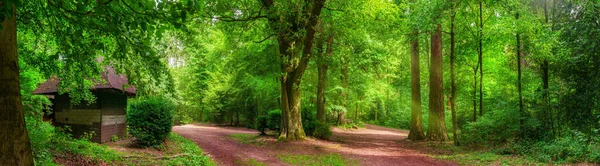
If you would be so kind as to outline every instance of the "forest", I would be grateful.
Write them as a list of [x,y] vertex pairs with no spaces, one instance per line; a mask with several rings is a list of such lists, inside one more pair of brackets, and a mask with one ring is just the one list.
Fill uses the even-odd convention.
[[[0,138],[0,165],[190,165],[371,165],[496,165],[599,164],[600,158],[600,50],[600,0],[248,0],[0,0]],[[123,118],[127,118],[127,136],[103,136],[104,129],[76,137],[77,126],[58,125],[65,114],[57,110],[61,96],[65,96],[70,110],[85,110],[108,103],[98,90],[97,85],[114,85],[105,74],[110,72],[126,79],[116,95],[123,96]],[[368,161],[349,152],[337,152],[335,148],[309,148],[307,154],[288,153],[280,147],[296,147],[298,143],[333,144],[351,149],[355,138],[350,135],[370,131],[389,132],[398,137],[372,137],[398,149],[388,153],[415,153],[424,158],[393,158],[393,162]],[[221,156],[229,153],[201,141],[211,131],[206,128],[214,128],[237,145],[264,149],[267,154],[277,154],[274,160],[246,157],[231,159]],[[114,149],[131,140],[137,141],[136,145],[163,154],[158,156],[134,156],[136,149],[122,152]],[[37,93],[46,81],[59,80],[52,95]],[[94,143],[95,136],[111,143]],[[98,113],[100,123],[104,125],[104,113]],[[133,95],[126,91],[135,86]],[[323,163],[306,163],[310,160],[318,161]],[[328,154],[321,158],[316,153]],[[370,145],[366,149],[379,149]]]

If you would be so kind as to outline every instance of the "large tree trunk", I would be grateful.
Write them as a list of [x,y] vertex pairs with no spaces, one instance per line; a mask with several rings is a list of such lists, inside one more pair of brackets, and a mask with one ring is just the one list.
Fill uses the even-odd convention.
[[322,42],[318,44],[319,57],[318,62],[318,73],[317,96],[317,120],[320,122],[325,123],[326,121],[326,117],[325,104],[326,100],[325,97],[325,93],[327,78],[328,64],[327,57],[332,53],[332,49],[333,35],[330,35],[330,36],[327,42],[327,50],[325,54],[325,58],[323,55],[323,44]]
[[454,3],[452,8],[453,12],[451,16],[451,20],[450,45],[450,59],[451,81],[451,109],[453,129],[453,137],[454,143],[455,145],[459,145],[458,135],[457,131],[458,125],[457,127],[456,106],[456,97],[457,99],[456,84],[455,63],[455,26],[454,22],[455,18]]
[[[2,142],[0,145],[0,165],[33,165],[33,158],[24,119],[24,113],[22,108],[20,86],[17,47],[16,14],[16,8],[12,6],[13,10],[11,19],[5,18],[2,22],[2,27],[0,31],[0,125],[2,129],[0,129],[0,139]],[[0,7],[7,7],[1,5],[8,5],[0,3]]]
[[[325,4],[325,0],[316,0],[307,2],[306,8],[300,8],[298,13],[306,14],[309,16],[306,21],[301,21],[295,18],[289,20],[288,15],[279,15],[276,13],[269,12],[268,18],[271,29],[278,35],[277,39],[281,61],[281,70],[283,74],[280,78],[281,84],[281,98],[282,118],[280,138],[291,140],[302,140],[306,135],[302,126],[301,115],[301,95],[300,91],[301,79],[311,58],[312,52],[312,48],[316,31],[316,27],[319,21],[321,12]],[[261,1],[263,6],[268,10],[273,7],[277,7],[274,1],[268,0]],[[287,23],[295,26],[283,28],[279,25]],[[295,36],[304,30],[304,36]],[[287,21],[282,23],[282,20]]]
[[418,34],[418,30],[413,30],[413,35],[412,33],[410,41],[411,63],[411,126],[409,134],[408,139],[415,141],[422,140],[425,138],[422,127],[422,116],[421,99],[420,90],[421,92],[420,83],[420,70],[419,53]]
[[290,80],[284,79],[282,82],[282,94],[283,102],[282,119],[282,123],[280,137],[291,140],[299,140],[303,139],[306,135],[303,128],[302,124],[301,113],[301,99],[300,88],[299,81],[296,85]]
[[[411,67],[411,125],[409,134],[408,139],[415,141],[425,140],[422,124],[422,113],[421,98],[420,75],[420,69],[419,46],[419,32],[417,27],[413,27],[412,31],[412,35],[410,35],[410,41]],[[415,3],[417,0],[411,0],[410,3]],[[409,10],[413,10],[412,8]]]
[[444,141],[448,139],[445,122],[444,109],[443,83],[442,60],[442,41],[441,24],[438,24],[436,30],[431,36],[431,59],[430,76],[429,109],[429,120],[428,131],[426,136],[428,140],[437,141]]

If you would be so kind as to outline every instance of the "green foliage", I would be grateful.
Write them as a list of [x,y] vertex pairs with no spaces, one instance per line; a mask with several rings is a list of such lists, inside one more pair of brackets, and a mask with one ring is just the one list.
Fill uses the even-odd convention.
[[539,142],[527,144],[528,143],[522,143],[521,147],[525,146],[525,148],[518,149],[514,151],[520,151],[524,154],[530,156],[540,162],[568,163],[587,162],[591,162],[596,163],[600,162],[598,159],[600,152],[598,147],[600,147],[600,143],[595,140],[590,140],[588,136],[583,133],[577,131],[573,131],[567,135],[548,142]]
[[[165,160],[159,165],[187,165],[208,166],[212,166],[217,165],[206,155],[204,153],[193,141],[186,139],[178,134],[170,133],[168,138],[174,146],[171,150],[174,153],[171,155],[186,154],[186,156],[181,156],[170,159]],[[158,162],[154,162],[151,164],[155,164]]]
[[89,157],[93,162],[109,162],[121,160],[123,155],[119,152],[113,150],[105,146],[101,146],[86,139],[76,139],[71,136],[69,127],[65,126],[66,127],[56,129],[51,139],[51,147],[54,152],[58,152],[72,154],[72,155]]
[[174,104],[169,100],[165,98],[157,96],[150,96],[148,97],[143,97],[132,100],[128,103],[127,112],[127,117],[128,131],[136,140],[138,146],[144,147],[161,145],[169,135],[171,131],[173,123],[173,116]]
[[277,131],[280,131],[281,119],[281,110],[277,109],[273,110],[270,110],[268,113],[268,120],[267,125],[269,129]]
[[269,120],[269,116],[265,115],[259,115],[256,120],[255,129],[259,130],[261,133],[261,135],[265,135],[266,134],[265,131],[268,127]]
[[55,134],[55,129],[50,123],[40,121],[39,119],[30,117],[26,117],[25,120],[27,128],[29,139],[30,137],[31,148],[33,153],[35,165],[50,165],[54,164],[52,160],[53,156],[50,150],[52,146],[51,141]]
[[314,131],[311,135],[317,138],[325,139],[329,139],[332,135],[332,133],[330,125],[325,123],[317,122],[315,124],[316,126]]
[[489,146],[500,145],[514,139],[517,134],[518,134],[519,124],[518,120],[514,118],[513,114],[517,114],[517,112],[509,109],[510,110],[501,110],[489,112],[483,116],[478,118],[476,122],[471,122],[464,125],[461,134],[461,143],[468,145]]
[[309,136],[313,136],[314,132],[317,127],[316,112],[311,110],[305,109],[306,110],[302,110],[301,115],[302,119],[302,123],[305,133]]

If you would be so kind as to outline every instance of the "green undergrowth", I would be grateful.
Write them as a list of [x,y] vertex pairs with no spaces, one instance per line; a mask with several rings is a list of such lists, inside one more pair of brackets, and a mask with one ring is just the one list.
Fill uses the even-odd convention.
[[293,165],[314,166],[320,166],[324,165],[333,166],[352,166],[357,165],[355,161],[347,159],[342,156],[338,154],[315,155],[292,154],[280,154],[276,156],[283,162],[288,163]]
[[497,152],[497,150],[491,149],[469,149],[465,147],[461,146],[458,147],[451,144],[440,144],[431,142],[424,146],[429,149],[433,151],[430,153],[433,158],[452,161],[457,163],[461,165],[545,165],[545,163],[541,163],[534,160],[530,158],[518,155],[504,155]]
[[[216,165],[202,151],[196,144],[176,134],[171,133],[168,137],[168,142],[156,148],[150,148],[144,149],[127,147],[128,143],[124,143],[117,149],[131,149],[123,151],[110,148],[115,145],[101,144],[91,142],[88,138],[91,138],[92,134],[87,134],[87,138],[75,139],[68,133],[68,128],[61,129],[53,126],[46,122],[42,122],[39,120],[27,118],[28,133],[31,139],[31,145],[34,155],[35,165],[49,166],[58,165]],[[151,150],[153,153],[146,152]]]

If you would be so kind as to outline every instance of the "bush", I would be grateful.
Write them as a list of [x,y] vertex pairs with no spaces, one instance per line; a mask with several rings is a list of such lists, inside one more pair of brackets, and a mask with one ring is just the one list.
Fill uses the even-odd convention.
[[305,133],[309,136],[313,136],[315,130],[317,126],[316,123],[316,115],[315,111],[310,111],[306,109],[304,111],[303,109],[301,113],[302,119],[302,123]]
[[269,116],[265,115],[259,115],[256,120],[255,129],[259,130],[261,133],[261,135],[265,135],[266,134],[265,131],[268,127]]
[[277,131],[280,131],[281,119],[281,110],[277,109],[273,110],[270,110],[268,113],[268,121],[267,125],[269,129]]
[[171,131],[173,123],[173,111],[175,107],[172,101],[161,97],[152,96],[154,97],[147,97],[134,100],[129,102],[127,110],[127,117],[128,131],[136,140],[137,145],[141,147],[147,147],[151,146],[155,147],[162,144],[169,135]]
[[330,130],[330,125],[329,125],[325,123],[317,122],[315,126],[316,126],[314,131],[313,134],[314,137],[324,139],[329,139],[332,135],[331,128]]
[[478,118],[476,122],[471,122],[467,124],[463,127],[461,138],[461,143],[468,145],[491,146],[504,144],[510,141],[515,138],[518,134],[519,124],[518,119],[514,116],[520,114],[514,110],[495,110],[497,111],[492,111],[485,114],[482,117]]
[[50,142],[53,137],[54,131],[55,133],[55,128],[50,124],[46,122],[43,122],[37,118],[33,117],[25,117],[26,124],[28,135],[30,139],[31,147],[33,154],[35,165],[50,165],[53,163],[52,159],[53,157],[51,152],[50,154],[50,149],[52,144]]

